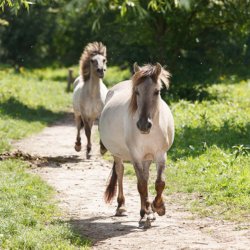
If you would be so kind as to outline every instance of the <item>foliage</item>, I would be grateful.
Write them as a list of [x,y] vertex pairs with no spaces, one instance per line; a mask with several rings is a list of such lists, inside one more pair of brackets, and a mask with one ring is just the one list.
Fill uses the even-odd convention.
[[237,1],[229,0],[225,1],[203,0],[196,1],[190,0],[150,0],[146,1],[130,0],[80,1],[73,0],[68,1],[63,0],[49,1],[37,1],[29,7],[29,11],[21,7],[17,15],[7,8],[0,18],[9,24],[0,26],[0,60],[15,65],[43,66],[52,62],[61,65],[77,64],[84,46],[89,42],[96,40],[100,40],[108,46],[108,59],[110,64],[122,66],[127,65],[131,66],[136,60],[139,64],[158,61],[164,65],[168,65],[168,68],[173,75],[172,82],[174,83],[171,91],[174,96],[193,100],[202,99],[206,96],[204,89],[222,77],[235,75],[241,77],[249,77],[250,51],[250,20],[249,15],[250,1]]
[[32,2],[25,0],[1,0],[0,5],[0,10],[3,11],[4,11],[6,7],[10,7],[17,15],[18,10],[20,9],[22,5],[27,9],[29,8],[29,4],[32,4]]

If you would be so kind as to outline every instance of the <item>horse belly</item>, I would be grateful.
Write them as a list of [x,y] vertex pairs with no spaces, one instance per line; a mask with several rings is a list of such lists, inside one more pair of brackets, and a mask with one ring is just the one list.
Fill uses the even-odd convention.
[[105,107],[102,113],[100,118],[99,125],[100,135],[102,142],[105,146],[111,153],[111,154],[124,160],[131,160],[130,157],[129,151],[126,145],[124,131],[124,126],[123,117],[120,115],[123,114],[123,111],[118,109],[122,109],[122,107],[119,108],[115,107]]

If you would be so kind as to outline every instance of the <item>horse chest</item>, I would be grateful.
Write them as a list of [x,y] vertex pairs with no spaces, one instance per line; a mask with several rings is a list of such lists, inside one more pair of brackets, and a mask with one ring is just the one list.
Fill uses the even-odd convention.
[[166,139],[163,135],[159,130],[159,128],[152,129],[149,134],[141,134],[137,128],[133,128],[135,130],[128,132],[127,137],[126,143],[127,143],[129,151],[130,151],[131,158],[135,158],[145,160],[154,160],[158,153],[166,151]]
[[84,116],[92,118],[96,118],[99,117],[104,105],[100,98],[99,99],[91,98],[86,98],[82,103],[82,109],[81,109],[84,114]]

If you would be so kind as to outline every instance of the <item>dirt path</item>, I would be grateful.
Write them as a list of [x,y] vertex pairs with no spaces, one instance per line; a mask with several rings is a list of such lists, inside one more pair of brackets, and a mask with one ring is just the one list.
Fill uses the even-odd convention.
[[[170,201],[174,200],[166,198],[166,205],[167,211],[165,216],[157,218],[152,227],[148,230],[138,229],[139,211],[139,196],[136,188],[136,184],[129,180],[125,179],[125,194],[128,213],[128,217],[114,217],[116,202],[114,201],[112,205],[105,204],[103,200],[103,194],[106,182],[111,169],[111,165],[100,158],[98,151],[99,147],[95,145],[91,159],[87,160],[85,156],[85,150],[77,154],[73,149],[75,134],[75,130],[71,116],[52,126],[45,129],[39,134],[21,141],[14,143],[15,148],[19,149],[27,153],[51,157],[52,161],[43,167],[36,168],[32,171],[39,175],[58,191],[57,197],[69,223],[83,235],[89,237],[94,242],[93,249],[187,249],[250,249],[250,230],[244,229],[244,225],[237,225],[231,222],[215,221],[210,218],[199,218],[184,209],[185,208]],[[83,145],[85,145],[85,136],[82,136]],[[59,155],[63,160],[57,161]]]

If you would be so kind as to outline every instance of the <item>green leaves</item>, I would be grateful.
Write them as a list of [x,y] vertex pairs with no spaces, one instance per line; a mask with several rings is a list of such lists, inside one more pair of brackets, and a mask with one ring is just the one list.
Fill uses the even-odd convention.
[[23,5],[27,10],[29,10],[29,6],[32,4],[34,4],[34,2],[25,0],[1,0],[0,7],[0,8],[2,11],[3,12],[7,6],[8,7],[11,9],[17,14],[17,13]]
[[236,145],[232,147],[234,149],[233,154],[235,157],[235,159],[239,158],[237,157],[241,155],[244,156],[248,156],[248,155],[250,152],[250,147],[249,145],[245,145],[241,144],[242,145]]

